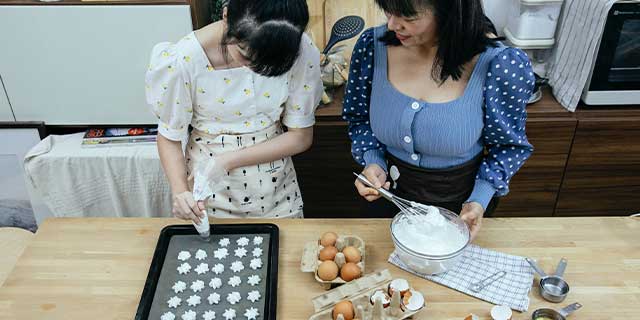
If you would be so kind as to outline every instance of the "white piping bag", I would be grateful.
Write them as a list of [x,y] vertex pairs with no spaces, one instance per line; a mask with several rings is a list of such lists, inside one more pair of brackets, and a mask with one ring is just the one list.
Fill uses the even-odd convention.
[[[196,171],[194,174],[194,182],[193,195],[196,202],[203,201],[213,194],[213,193],[207,180],[207,176]],[[210,235],[210,226],[206,209],[201,211],[204,215],[204,217],[198,225],[193,220],[192,223],[202,238],[208,238]]]

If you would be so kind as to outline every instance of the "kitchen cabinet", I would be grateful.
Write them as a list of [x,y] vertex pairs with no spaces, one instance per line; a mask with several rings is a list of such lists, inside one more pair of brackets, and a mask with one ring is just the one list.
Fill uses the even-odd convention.
[[[2,81],[0,81],[0,118],[0,122],[11,122],[15,121],[8,98],[4,89],[4,86],[2,85]],[[2,79],[1,74],[0,76],[0,80]]]
[[[608,107],[590,108],[582,107],[575,113],[568,112],[559,105],[547,88],[541,101],[528,107],[527,134],[535,152],[510,182],[510,193],[502,198],[494,216],[499,217],[537,217],[591,215],[627,215],[640,210],[640,153],[640,107],[612,108]],[[310,150],[293,158],[305,203],[305,217],[363,217],[360,211],[363,201],[356,191],[352,173],[363,170],[351,157],[346,123],[341,118],[343,87],[329,93],[334,95],[334,101],[316,112],[317,123],[314,130],[314,144]]]
[[582,117],[579,121],[559,197],[556,212],[558,216],[597,215],[627,215],[640,212],[640,115],[629,112],[612,110],[611,114],[624,113],[629,115],[621,118],[604,117]]
[[502,217],[507,216],[511,217],[522,216],[552,216],[554,211],[571,145],[577,121],[571,118],[543,119],[533,117],[527,123],[527,135],[530,142],[534,147],[534,152],[510,182],[510,191],[508,195],[502,198],[494,215]]
[[45,4],[34,1],[11,1],[0,4],[0,41],[3,45],[0,51],[0,67],[6,89],[10,98],[16,121],[44,121],[47,125],[136,124],[147,124],[156,122],[146,104],[144,96],[144,76],[153,44],[163,41],[177,41],[192,30],[190,7],[185,1],[153,1],[123,2],[119,4],[94,3],[67,1]]

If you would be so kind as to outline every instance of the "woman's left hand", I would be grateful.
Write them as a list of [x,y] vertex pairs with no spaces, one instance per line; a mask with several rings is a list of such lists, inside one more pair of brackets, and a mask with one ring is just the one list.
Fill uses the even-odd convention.
[[479,203],[475,202],[468,202],[463,205],[460,215],[461,219],[466,222],[470,229],[471,237],[471,241],[473,241],[481,228],[483,215],[485,210],[483,208]]

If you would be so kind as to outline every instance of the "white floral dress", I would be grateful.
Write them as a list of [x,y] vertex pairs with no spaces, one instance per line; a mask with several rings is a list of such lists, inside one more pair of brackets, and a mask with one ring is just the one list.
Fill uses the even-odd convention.
[[[217,70],[212,67],[200,43],[193,32],[176,43],[163,42],[153,47],[149,68],[146,75],[146,95],[148,103],[159,120],[159,132],[169,140],[182,141],[189,136],[185,155],[188,171],[219,154],[244,148],[270,139],[282,133],[281,123],[290,128],[303,128],[313,126],[315,122],[314,112],[320,100],[322,92],[319,63],[319,52],[307,35],[303,35],[298,59],[290,71],[278,77],[264,77],[245,67]],[[238,168],[229,172],[220,185],[211,187],[217,192],[206,203],[211,215],[222,218],[255,217],[302,217],[303,204],[291,158],[287,157],[273,162]],[[188,132],[189,124],[194,128]]]

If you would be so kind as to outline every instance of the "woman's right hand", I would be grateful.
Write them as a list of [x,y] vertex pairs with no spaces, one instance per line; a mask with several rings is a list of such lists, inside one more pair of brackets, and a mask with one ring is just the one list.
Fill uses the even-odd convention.
[[[379,165],[375,164],[371,164],[366,166],[362,173],[371,183],[378,188],[382,187],[388,190],[390,187],[390,182],[386,182],[387,174]],[[380,193],[375,189],[366,186],[360,181],[357,178],[355,181],[355,185],[360,195],[370,202],[377,200],[381,197]]]
[[205,208],[203,202],[201,201],[196,202],[191,191],[185,191],[184,192],[177,194],[173,196],[173,207],[172,212],[175,217],[186,220],[192,220],[198,225],[204,217],[204,213],[202,212]]

